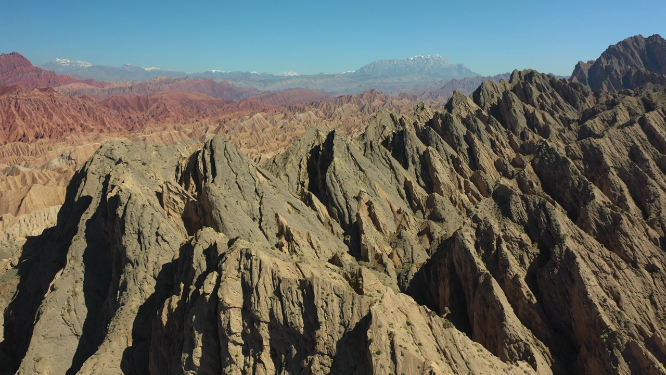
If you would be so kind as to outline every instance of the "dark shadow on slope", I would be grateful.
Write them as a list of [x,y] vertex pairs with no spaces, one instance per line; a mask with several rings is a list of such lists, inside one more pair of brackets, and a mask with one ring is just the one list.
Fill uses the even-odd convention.
[[139,308],[135,317],[132,328],[132,345],[126,348],[122,355],[121,370],[124,374],[149,375],[149,359],[152,331],[152,321],[155,316],[166,300],[171,294],[173,287],[174,264],[171,262],[163,265],[157,277],[154,291],[151,295]]
[[[418,304],[426,306],[448,320],[460,331],[472,337],[472,326],[470,322],[463,287],[456,270],[455,265],[448,255],[455,240],[454,236],[442,242],[435,254],[416,272],[405,293],[413,298]],[[446,285],[448,298],[445,302],[439,293],[444,293],[439,284]],[[446,306],[439,306],[443,302]]]
[[325,185],[325,169],[323,175],[320,169],[321,167],[320,163],[321,145],[318,145],[310,150],[310,154],[307,160],[307,166],[308,180],[309,178],[307,189],[318,198],[320,202],[326,206],[328,206],[328,202]]
[[329,374],[335,375],[362,374],[366,374],[370,373],[371,366],[367,362],[368,354],[366,348],[368,347],[367,340],[367,334],[371,321],[371,317],[369,313],[357,323],[351,331],[346,332],[336,345],[336,355],[333,361]]
[[[103,223],[100,222],[106,214],[106,204],[100,204],[99,209],[86,223],[85,239],[87,245],[83,255],[84,276],[83,281],[83,292],[87,313],[75,353],[73,358],[71,367],[67,370],[66,375],[72,375],[77,373],[88,358],[95,353],[103,341],[106,334],[106,328],[113,314],[104,314],[104,304],[107,298],[111,281],[115,267],[112,267],[112,256],[110,246],[103,229]],[[107,183],[105,183],[102,196],[106,196]]]
[[85,173],[79,171],[73,177],[67,189],[66,200],[58,214],[56,226],[47,229],[39,236],[29,237],[23,247],[23,251],[17,268],[20,279],[16,294],[4,313],[4,340],[0,345],[0,352],[4,353],[13,361],[11,374],[15,372],[25,356],[32,337],[34,326],[39,308],[49,287],[55,276],[65,265],[68,251],[76,231],[79,220],[92,201],[92,197],[86,196],[74,201],[78,187]]
[[[219,327],[220,322],[217,315],[218,297],[218,291],[220,283],[220,275],[218,274],[214,287],[209,296],[210,300],[205,302],[200,292],[208,276],[217,268],[219,257],[214,257],[214,248],[218,245],[214,243],[202,251],[206,261],[206,270],[194,279],[196,271],[193,265],[193,249],[191,244],[187,244],[181,248],[180,266],[186,265],[187,269],[183,274],[181,269],[176,271],[174,265],[174,272],[185,275],[185,279],[180,281],[185,285],[194,285],[191,297],[180,299],[177,309],[181,308],[183,312],[181,317],[183,329],[180,344],[184,350],[184,340],[190,341],[194,336],[194,330],[201,329],[201,354],[199,368],[204,368],[215,373],[221,373],[222,369],[220,356]],[[192,312],[202,312],[196,305],[206,303],[205,315],[198,315],[191,316]],[[192,357],[189,357],[189,362],[184,364],[187,371],[197,367],[192,361]],[[171,370],[177,372],[182,369],[176,367]],[[191,322],[190,317],[194,318]]]
[[[554,306],[562,305],[564,296],[559,296],[559,300],[552,297],[553,284],[566,279],[563,275],[568,272],[568,267],[558,264],[562,262],[553,258],[553,249],[561,244],[561,240],[557,233],[556,219],[544,200],[534,209],[540,216],[532,216],[522,224],[525,232],[537,247],[539,253],[529,265],[525,277],[525,282],[537,300],[535,308],[544,325],[540,327],[532,326],[537,322],[525,321],[520,322],[526,327],[541,341],[547,346],[556,361],[552,370],[568,373],[576,373],[576,360],[580,350],[573,335],[573,330],[567,326],[566,320],[567,314],[553,314]],[[492,195],[498,204],[503,216],[514,222],[518,221],[511,211],[511,202],[515,192],[502,184]],[[514,306],[513,300],[508,300]],[[563,285],[560,290],[566,289]]]

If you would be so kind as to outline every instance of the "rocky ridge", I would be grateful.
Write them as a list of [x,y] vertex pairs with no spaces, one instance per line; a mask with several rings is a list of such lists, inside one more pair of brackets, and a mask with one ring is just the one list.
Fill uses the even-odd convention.
[[[197,94],[181,93],[163,93],[147,97],[117,97],[95,104],[94,100],[83,101],[90,106],[108,108],[119,126],[130,125],[126,119],[133,119],[138,129],[110,131],[94,119],[105,117],[86,116],[86,111],[77,111],[79,99],[54,93],[47,95],[28,95],[33,102],[28,107],[26,98],[17,99],[16,106],[25,110],[16,116],[24,123],[40,124],[40,119],[44,119],[45,128],[61,121],[65,123],[87,117],[87,131],[68,132],[67,127],[60,125],[55,133],[43,132],[44,137],[31,142],[11,142],[0,146],[0,195],[3,199],[2,207],[14,207],[10,209],[0,209],[0,239],[21,243],[28,236],[38,235],[42,230],[55,224],[54,212],[64,201],[64,191],[72,176],[103,142],[114,139],[129,141],[148,141],[169,144],[181,143],[200,144],[217,134],[225,137],[253,159],[267,158],[285,149],[314,122],[331,129],[335,128],[349,135],[360,134],[371,117],[381,108],[390,108],[399,112],[412,108],[413,104],[408,101],[395,99],[385,94],[371,91],[361,95],[340,97],[331,102],[326,101],[278,107],[262,103],[296,103],[309,100],[321,93],[305,90],[260,95],[252,99],[231,103]],[[223,114],[212,117],[205,117],[218,102],[222,102]],[[141,123],[154,115],[152,126],[140,127]],[[199,106],[206,111],[182,111],[188,108],[193,109]],[[177,120],[178,116],[187,120],[180,123],[168,123]],[[17,129],[15,124],[7,127]],[[11,246],[7,241],[2,246]],[[195,117],[188,119],[187,113]]]
[[666,188],[666,87],[654,85],[617,92],[591,92],[585,85],[530,71],[514,72],[509,81],[485,82],[469,97],[456,92],[441,111],[422,105],[410,116],[381,110],[360,134],[351,137],[338,130],[312,126],[283,153],[257,164],[223,137],[212,137],[197,151],[184,144],[169,146],[147,142],[106,142],[72,178],[55,227],[25,243],[2,276],[0,295],[17,295],[6,304],[2,350],[6,373],[398,373],[665,373],[666,311],[663,194]]
[[498,82],[503,79],[509,81],[511,73],[506,73],[493,76],[486,76],[468,77],[464,78],[438,81],[418,90],[409,89],[405,90],[397,90],[391,94],[396,95],[415,101],[422,101],[428,103],[446,103],[456,90],[464,95],[471,95],[484,81],[493,81]]
[[601,89],[607,91],[627,89],[634,89],[647,83],[666,84],[666,41],[660,35],[656,34],[646,38],[641,35],[628,38],[617,44],[610,46],[596,61],[578,62],[572,74],[572,79],[587,85],[594,91]]

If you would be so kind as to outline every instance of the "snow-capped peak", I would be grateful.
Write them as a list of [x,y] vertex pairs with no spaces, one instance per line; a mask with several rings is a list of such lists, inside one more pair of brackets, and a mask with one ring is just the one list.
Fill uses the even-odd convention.
[[[175,71],[177,70],[170,69],[166,69],[155,67],[150,67],[146,68],[141,68],[144,69],[146,71],[152,71],[156,70],[165,71]],[[131,64],[127,64],[125,65],[129,65]]]
[[67,59],[63,59],[55,58],[53,61],[53,63],[64,66],[86,67],[91,67],[92,65],[93,64],[83,61],[76,61]]
[[421,55],[417,55],[413,57],[410,57],[409,60],[420,59],[443,59],[443,57],[438,54],[434,55],[426,55],[428,56]]
[[279,76],[290,76],[288,77],[294,76],[298,76],[302,75],[296,72],[291,71],[287,72],[284,72],[276,74]]

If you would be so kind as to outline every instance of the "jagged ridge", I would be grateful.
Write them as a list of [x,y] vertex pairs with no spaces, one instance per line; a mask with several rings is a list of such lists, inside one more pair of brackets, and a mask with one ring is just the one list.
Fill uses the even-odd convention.
[[584,85],[531,71],[515,72],[509,82],[484,82],[470,98],[456,92],[440,113],[421,105],[411,118],[381,111],[361,136],[351,139],[336,131],[313,127],[286,152],[258,166],[222,138],[215,137],[194,153],[181,145],[111,142],[104,145],[72,180],[56,227],[25,244],[18,268],[20,278],[7,278],[2,287],[19,291],[6,310],[2,349],[11,372],[119,372],[156,373],[197,372],[486,373],[490,372],[583,373],[661,373],[666,355],[663,324],[666,305],[663,196],[666,186],[666,88],[650,84],[634,91],[591,93]]

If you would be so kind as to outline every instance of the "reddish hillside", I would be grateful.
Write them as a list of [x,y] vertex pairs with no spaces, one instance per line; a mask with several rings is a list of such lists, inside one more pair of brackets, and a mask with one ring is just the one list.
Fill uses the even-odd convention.
[[355,112],[364,115],[376,113],[380,108],[386,108],[396,110],[404,106],[411,107],[416,104],[407,99],[393,97],[383,92],[372,89],[356,95],[345,95],[339,96],[332,100],[326,101],[318,101],[310,104],[307,106],[320,112],[325,116],[330,117],[341,118],[353,116]]
[[100,82],[90,79],[82,81],[78,80],[66,75],[58,75],[53,71],[46,70],[33,66],[28,59],[18,53],[0,54],[0,85],[19,85],[26,88],[45,87],[55,87],[80,82],[91,86],[106,87],[112,84]]
[[86,95],[102,99],[117,95],[129,96],[146,95],[161,92],[170,92],[174,91],[202,93],[217,98],[234,101],[240,100],[258,95],[262,93],[261,91],[253,88],[247,88],[237,87],[225,81],[221,82],[217,82],[210,79],[173,78],[160,77],[143,82],[134,82],[103,89],[77,84],[59,87],[59,90],[67,94],[74,95]]
[[198,119],[222,116],[230,112],[236,112],[245,110],[256,111],[266,110],[272,106],[254,101],[243,101],[231,103],[225,100],[198,93],[178,92],[160,93],[136,97],[118,96],[100,100],[84,96],[74,96],[66,95],[52,88],[26,89],[16,86],[6,87],[0,85],[0,144],[11,142],[30,142],[44,138],[56,138],[72,133],[94,132],[101,133],[116,131],[134,130],[159,124],[183,122]]
[[266,104],[282,106],[285,105],[293,105],[310,103],[316,101],[323,101],[330,100],[333,96],[320,91],[308,89],[298,89],[294,90],[291,90],[269,93],[256,96],[255,99]]

